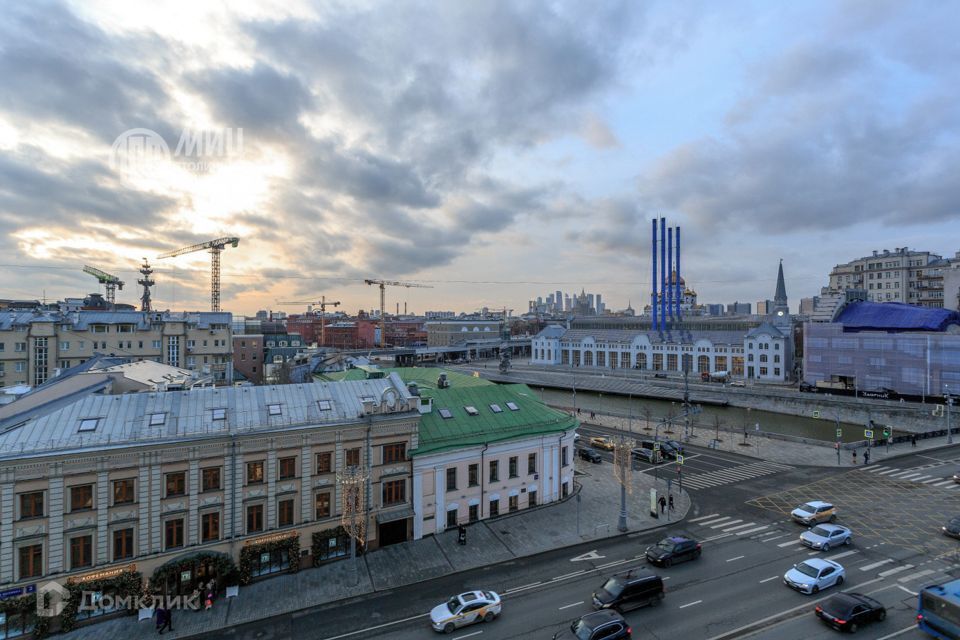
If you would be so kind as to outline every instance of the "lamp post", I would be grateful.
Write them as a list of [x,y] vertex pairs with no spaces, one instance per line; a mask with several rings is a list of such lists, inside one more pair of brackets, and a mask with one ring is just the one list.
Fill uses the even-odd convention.
[[836,444],[837,458],[838,466],[841,465],[841,455],[840,451],[841,439],[841,432],[839,420],[839,409],[837,409],[835,413],[836,421],[836,437],[837,439]]
[[948,385],[945,385],[945,402],[947,406],[946,409],[947,433],[947,444],[953,444],[951,425],[951,408],[953,403],[953,399],[950,395]]

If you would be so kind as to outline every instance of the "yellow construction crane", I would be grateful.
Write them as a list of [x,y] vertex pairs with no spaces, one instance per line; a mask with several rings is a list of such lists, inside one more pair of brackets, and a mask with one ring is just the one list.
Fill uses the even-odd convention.
[[341,302],[337,301],[326,301],[325,296],[321,296],[320,302],[304,301],[278,301],[277,304],[282,305],[315,305],[320,307],[321,311],[321,334],[320,347],[325,346],[325,315],[327,306],[335,307],[340,306]]
[[380,335],[380,348],[386,347],[385,324],[385,286],[397,286],[411,288],[434,288],[430,285],[426,285],[415,283],[396,281],[390,281],[375,279],[365,279],[364,282],[368,285],[378,285],[380,290],[380,322],[381,326]]
[[240,239],[236,237],[225,237],[221,238],[189,246],[159,255],[158,259],[174,257],[188,253],[208,249],[211,254],[211,311],[220,312],[220,253],[228,246],[237,247]]
[[84,265],[83,271],[88,274],[92,275],[97,278],[99,283],[104,284],[105,288],[107,302],[113,307],[115,307],[115,295],[117,287],[122,290],[125,283],[116,276],[105,272],[94,267]]

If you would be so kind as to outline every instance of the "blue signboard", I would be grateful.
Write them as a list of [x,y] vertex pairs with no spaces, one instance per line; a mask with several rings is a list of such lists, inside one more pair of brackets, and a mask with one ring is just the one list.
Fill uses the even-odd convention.
[[23,595],[24,591],[24,587],[14,588],[0,591],[0,600],[16,597]]

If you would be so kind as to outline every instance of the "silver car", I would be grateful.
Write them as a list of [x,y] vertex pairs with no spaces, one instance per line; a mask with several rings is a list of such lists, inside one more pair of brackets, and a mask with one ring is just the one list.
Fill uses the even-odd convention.
[[463,593],[452,597],[445,603],[435,607],[430,611],[431,626],[435,631],[447,633],[451,633],[460,627],[479,622],[490,622],[501,614],[501,598],[496,592],[477,590]]
[[842,545],[847,545],[851,543],[852,539],[852,534],[851,530],[843,526],[832,524],[820,524],[804,532],[800,536],[800,542],[806,546],[823,551],[828,551],[832,548]]

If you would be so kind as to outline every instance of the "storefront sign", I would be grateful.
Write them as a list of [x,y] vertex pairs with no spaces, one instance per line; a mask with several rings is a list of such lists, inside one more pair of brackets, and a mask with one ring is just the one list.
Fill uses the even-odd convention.
[[136,571],[136,564],[131,564],[127,566],[120,567],[93,572],[79,576],[70,577],[67,581],[68,584],[74,584],[106,579],[113,578],[128,572],[132,572]]
[[181,578],[180,578],[182,583],[189,582],[191,579],[192,574],[191,571],[187,570],[188,571],[182,571],[181,574]]
[[0,600],[16,597],[23,595],[24,591],[24,587],[14,588],[0,591]]
[[261,545],[298,536],[300,532],[296,531],[289,532],[286,532],[266,535],[251,539],[244,542],[244,546]]

